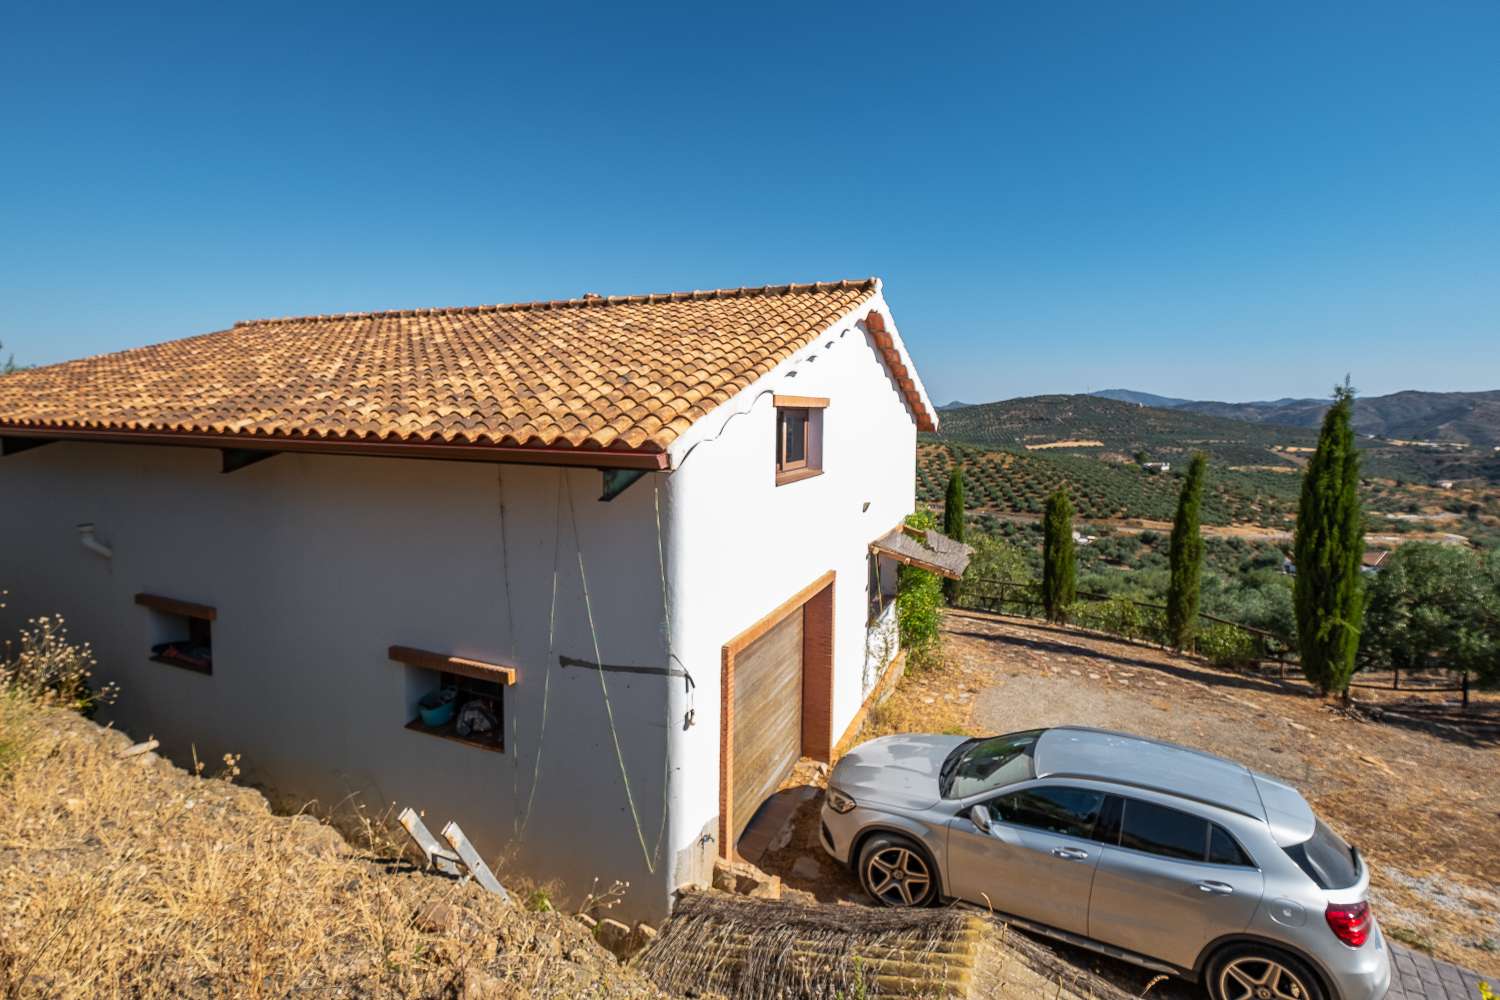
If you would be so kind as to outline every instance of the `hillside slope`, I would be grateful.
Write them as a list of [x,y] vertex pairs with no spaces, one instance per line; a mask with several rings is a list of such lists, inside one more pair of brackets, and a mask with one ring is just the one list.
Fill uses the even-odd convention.
[[331,828],[307,816],[274,816],[259,792],[232,784],[233,761],[224,778],[193,776],[152,753],[121,757],[131,739],[62,709],[48,708],[0,688],[0,995],[11,997],[430,997],[434,998],[565,997],[663,998],[667,996],[597,946],[579,921],[555,912],[529,912],[469,885],[418,872],[384,850],[354,850]]
[[[1257,473],[1298,471],[1307,451],[1314,448],[1325,401],[1284,400],[1265,404],[1188,403],[1178,406],[1154,406],[1091,394],[1031,396],[944,410],[940,435],[925,437],[995,449],[1027,449],[1034,452],[1086,454],[1117,462],[1128,462],[1142,452],[1149,461],[1186,462],[1192,453],[1202,450],[1216,467]],[[1500,481],[1500,455],[1487,446],[1466,446],[1457,438],[1500,441],[1500,401],[1479,398],[1500,393],[1446,394],[1403,393],[1355,403],[1355,426],[1368,428],[1359,439],[1364,474],[1374,478],[1431,483],[1442,479]],[[1242,417],[1261,405],[1306,422],[1306,427]],[[1436,403],[1427,397],[1447,395],[1475,397],[1450,412],[1441,426],[1433,422],[1441,416]],[[1419,447],[1412,441],[1443,440],[1462,447]],[[1146,397],[1123,390],[1106,390],[1112,393]]]
[[1094,453],[1113,452],[1127,457],[1143,449],[1151,459],[1184,460],[1195,450],[1206,451],[1214,460],[1227,465],[1292,465],[1291,460],[1273,449],[1288,447],[1307,448],[1316,444],[1316,434],[1306,429],[1265,425],[1079,394],[1034,396],[963,407],[944,412],[942,420],[943,437],[988,447],[1035,447],[1066,442],[1098,441]]

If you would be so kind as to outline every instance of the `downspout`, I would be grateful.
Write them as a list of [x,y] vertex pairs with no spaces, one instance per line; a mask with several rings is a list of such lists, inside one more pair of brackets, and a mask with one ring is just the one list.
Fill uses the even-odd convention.
[[95,534],[95,525],[90,521],[76,525],[80,535],[80,541],[84,548],[106,559],[111,559],[113,554],[111,547],[98,540]]

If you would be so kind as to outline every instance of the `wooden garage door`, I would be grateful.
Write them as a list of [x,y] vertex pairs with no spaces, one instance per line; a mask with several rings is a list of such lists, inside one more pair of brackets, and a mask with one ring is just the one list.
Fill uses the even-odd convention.
[[800,607],[734,658],[733,786],[732,812],[735,841],[759,806],[789,774],[801,754],[804,608]]

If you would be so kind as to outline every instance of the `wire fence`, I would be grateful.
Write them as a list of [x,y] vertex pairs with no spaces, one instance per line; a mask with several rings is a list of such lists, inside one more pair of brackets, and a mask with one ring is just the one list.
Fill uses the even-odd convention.
[[[1268,664],[1274,666],[1280,678],[1285,680],[1287,667],[1300,668],[1296,644],[1289,637],[1200,611],[1195,650],[1215,665],[1234,669],[1263,668]],[[1068,611],[1068,623],[1100,631],[1131,640],[1170,646],[1166,605],[1114,595],[1079,591]],[[1045,617],[1040,582],[981,578],[964,580],[955,607],[1014,617],[1040,619]],[[1419,672],[1420,677],[1436,672],[1454,680],[1450,683],[1433,683],[1408,677],[1403,689],[1401,667],[1378,668],[1373,664],[1361,665],[1351,687],[1429,692],[1459,692],[1464,709],[1470,705],[1470,679],[1468,671],[1457,672],[1438,666]],[[1390,669],[1391,682],[1357,679],[1374,671]]]

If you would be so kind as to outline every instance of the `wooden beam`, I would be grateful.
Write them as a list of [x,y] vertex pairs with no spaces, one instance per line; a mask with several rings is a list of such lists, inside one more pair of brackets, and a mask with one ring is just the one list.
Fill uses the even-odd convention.
[[774,406],[778,408],[797,408],[820,409],[827,408],[830,404],[830,399],[826,397],[800,396],[793,395],[773,395]]
[[217,613],[215,607],[175,599],[148,593],[137,593],[134,597],[134,603],[165,613],[211,621],[215,620]]
[[280,454],[280,452],[267,450],[257,450],[233,448],[223,448],[221,452],[221,474],[231,473]]
[[514,685],[516,681],[517,671],[514,667],[392,644],[387,651],[389,659],[410,666],[468,677],[472,679]]

